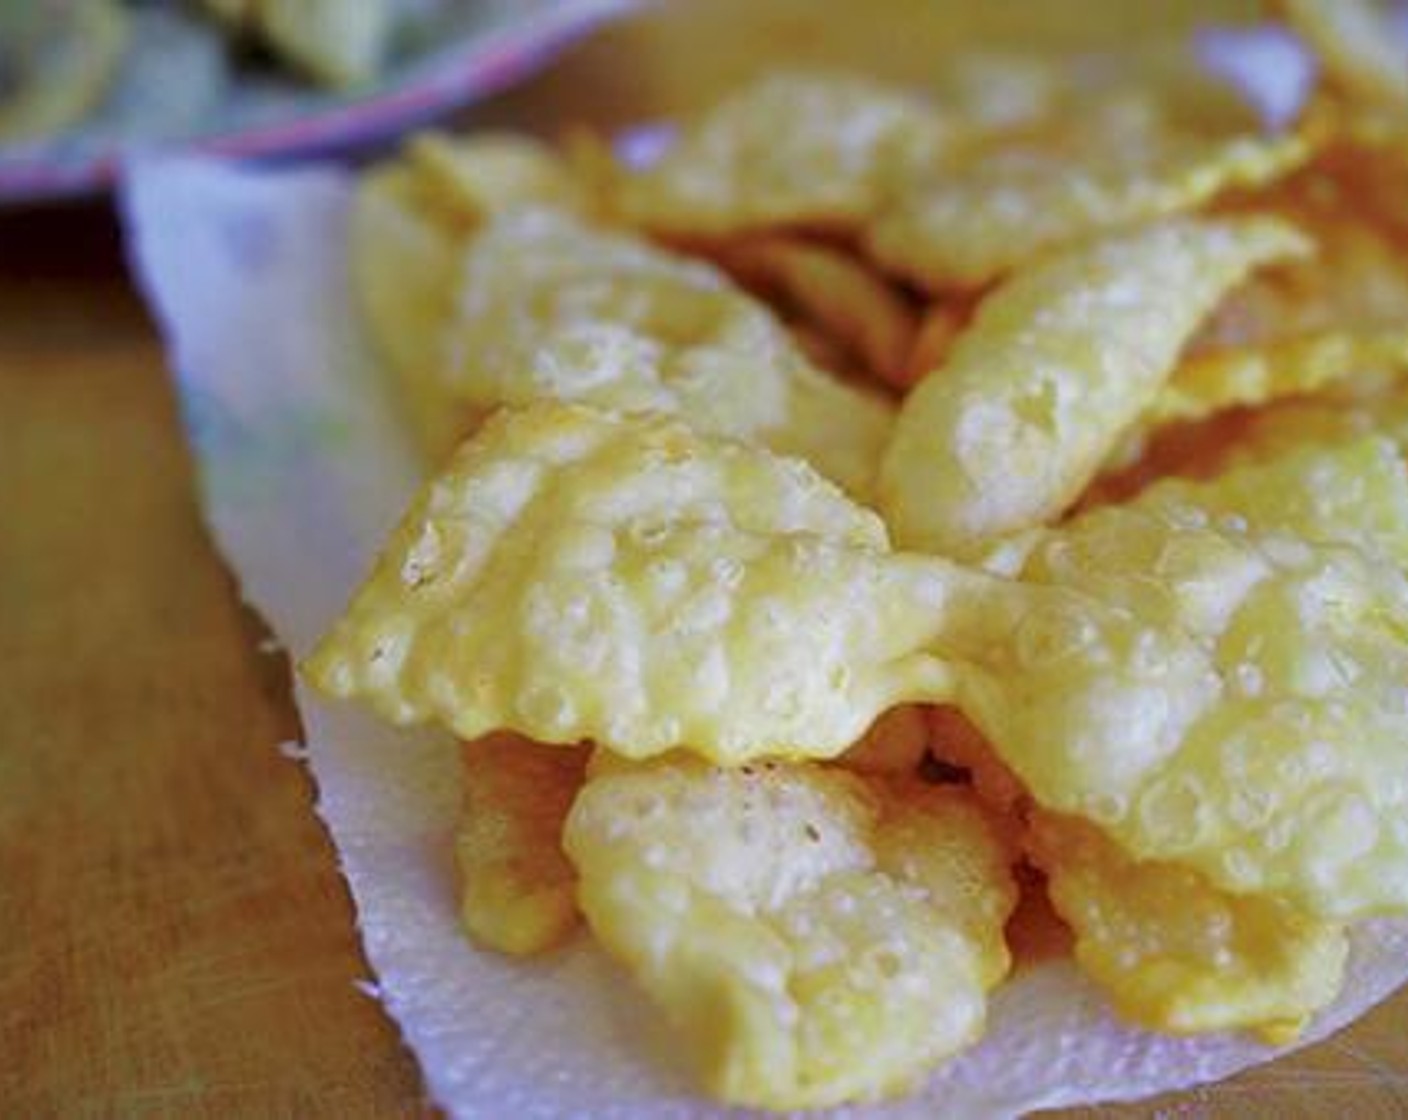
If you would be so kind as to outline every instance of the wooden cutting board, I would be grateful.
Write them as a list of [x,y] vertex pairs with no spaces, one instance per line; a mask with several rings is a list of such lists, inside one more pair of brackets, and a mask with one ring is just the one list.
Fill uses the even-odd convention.
[[[0,929],[0,1116],[403,1116],[427,1111],[418,1071],[382,1012],[356,985],[369,977],[329,843],[313,816],[309,781],[275,746],[298,733],[283,660],[263,648],[264,630],[240,597],[200,521],[186,450],[157,339],[124,275],[111,218],[98,208],[0,216]],[[1325,1044],[1217,1086],[1136,1106],[1080,1111],[1081,1116],[1408,1117],[1408,991]],[[629,113],[624,74],[686,92],[689,84],[661,60],[722,32],[675,20],[640,23],[584,45],[547,77],[489,109],[487,119],[552,123],[593,90],[605,118]],[[764,36],[776,51],[786,28]]]

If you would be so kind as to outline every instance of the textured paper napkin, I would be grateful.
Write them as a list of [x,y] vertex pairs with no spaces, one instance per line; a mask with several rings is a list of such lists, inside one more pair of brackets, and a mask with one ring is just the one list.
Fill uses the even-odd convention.
[[[416,482],[418,467],[356,323],[348,288],[344,233],[352,184],[332,169],[258,174],[211,161],[167,160],[140,165],[128,176],[123,199],[131,259],[165,336],[200,470],[205,514],[247,597],[296,659],[305,653],[343,604]],[[396,733],[295,683],[319,802],[357,906],[360,931],[383,1003],[419,1060],[432,1098],[455,1116],[698,1117],[721,1114],[698,1099],[656,1016],[583,934],[567,949],[527,964],[473,949],[458,930],[451,843],[459,779],[453,746],[435,735]],[[894,1117],[997,1116],[1037,1107],[1133,1097],[1219,1078],[1276,1053],[1242,1037],[1223,1036],[1181,1041],[1125,1029],[1112,1020],[1101,997],[1063,960],[1022,971],[995,996],[985,1041],[943,1069],[908,1101],[846,1114]],[[1324,1037],[1408,980],[1408,922],[1380,921],[1358,929],[1345,993],[1301,1041]]]

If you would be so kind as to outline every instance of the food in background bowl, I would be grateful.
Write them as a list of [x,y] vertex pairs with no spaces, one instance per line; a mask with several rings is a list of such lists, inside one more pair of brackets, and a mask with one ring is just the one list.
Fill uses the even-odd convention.
[[47,0],[39,3],[8,3],[0,7],[0,143],[23,140],[59,131],[86,115],[105,95],[118,68],[128,40],[129,27],[123,8],[109,0]]

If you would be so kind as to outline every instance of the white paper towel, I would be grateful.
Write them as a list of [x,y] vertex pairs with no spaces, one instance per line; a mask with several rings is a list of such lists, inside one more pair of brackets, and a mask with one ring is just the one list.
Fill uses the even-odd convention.
[[[343,604],[416,482],[416,462],[356,323],[347,286],[345,232],[351,183],[332,169],[260,174],[208,160],[152,161],[134,168],[125,183],[124,210],[132,262],[165,334],[201,473],[205,509],[219,544],[252,602],[296,659],[304,655]],[[699,1117],[719,1114],[696,1098],[653,1013],[584,935],[566,950],[526,964],[473,949],[458,930],[451,849],[459,774],[452,744],[433,735],[396,733],[343,706],[329,704],[299,685],[296,690],[320,803],[354,897],[367,956],[379,978],[379,994],[421,1063],[432,1098],[455,1116]],[[1052,962],[1024,971],[995,995],[988,1036],[904,1103],[846,1113],[891,1117],[1003,1115],[1038,1107],[1131,1097],[1212,1080],[1275,1055],[1275,1050],[1231,1036],[1182,1041],[1125,1029],[1112,1020],[1101,997],[1065,962]],[[1317,1039],[1355,1017],[1408,979],[1408,922],[1380,921],[1358,929],[1345,994],[1301,1041]]]

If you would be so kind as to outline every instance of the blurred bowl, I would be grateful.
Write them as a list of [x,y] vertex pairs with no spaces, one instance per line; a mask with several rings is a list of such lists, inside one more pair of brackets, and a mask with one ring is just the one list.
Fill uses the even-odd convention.
[[374,85],[347,92],[322,91],[280,71],[235,65],[219,32],[177,8],[146,5],[134,10],[131,45],[103,105],[73,127],[57,134],[0,147],[0,205],[29,204],[102,192],[112,184],[121,161],[129,155],[163,149],[206,151],[271,161],[329,154],[374,145],[514,83],[541,68],[561,48],[602,21],[633,7],[631,0],[443,0],[424,9]]

